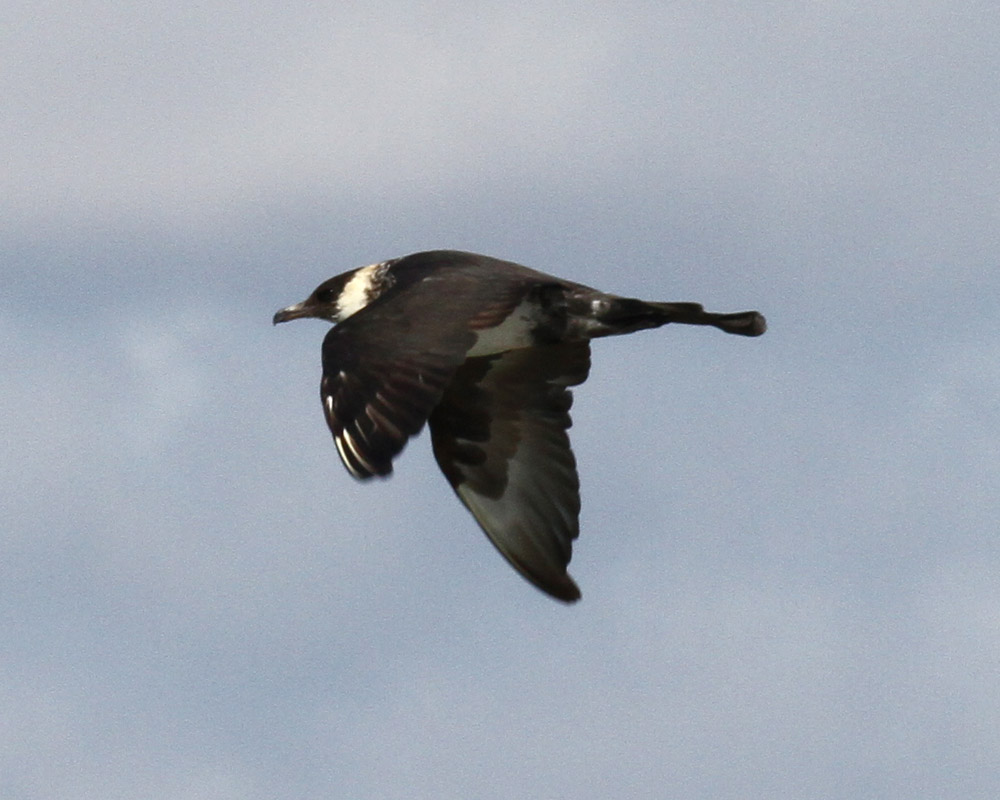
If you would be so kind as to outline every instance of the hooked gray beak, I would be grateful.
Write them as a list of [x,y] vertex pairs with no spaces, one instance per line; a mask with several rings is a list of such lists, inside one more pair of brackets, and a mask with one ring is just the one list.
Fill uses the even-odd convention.
[[274,325],[284,322],[304,317],[311,316],[311,310],[302,302],[282,309],[275,313],[273,320]]

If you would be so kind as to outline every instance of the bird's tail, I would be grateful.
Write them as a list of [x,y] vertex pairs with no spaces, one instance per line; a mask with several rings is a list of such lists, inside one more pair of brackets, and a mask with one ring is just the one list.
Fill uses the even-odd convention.
[[766,320],[758,311],[747,311],[723,314],[705,311],[701,305],[696,303],[685,303],[655,302],[646,304],[657,311],[664,319],[664,323],[677,323],[695,325],[710,325],[728,333],[746,336],[758,336],[766,332]]
[[671,323],[713,326],[728,333],[753,337],[763,334],[766,330],[766,320],[757,310],[723,314],[704,311],[703,305],[686,302],[651,302],[617,297],[607,314],[601,314],[601,322],[633,330],[660,326]]

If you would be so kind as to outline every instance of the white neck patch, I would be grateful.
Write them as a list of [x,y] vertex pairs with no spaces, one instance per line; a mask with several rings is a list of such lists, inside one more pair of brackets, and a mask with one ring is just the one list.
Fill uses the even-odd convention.
[[338,300],[338,311],[337,322],[341,322],[364,308],[376,295],[375,289],[380,281],[381,274],[387,267],[389,262],[382,262],[359,268],[345,285]]

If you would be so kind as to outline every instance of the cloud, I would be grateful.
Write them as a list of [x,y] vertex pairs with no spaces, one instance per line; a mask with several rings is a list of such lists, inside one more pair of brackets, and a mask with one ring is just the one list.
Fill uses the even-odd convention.
[[[789,4],[631,3],[611,11],[561,4],[229,7],[228,5],[13,7],[0,36],[5,107],[0,133],[12,169],[5,197],[0,320],[4,576],[1,795],[70,797],[473,796],[992,796],[999,743],[991,727],[998,701],[989,679],[997,650],[995,504],[1000,485],[995,330],[996,18],[988,4],[892,3],[803,9]],[[342,471],[322,418],[317,389],[322,325],[271,329],[269,316],[339,270],[441,243],[482,249],[618,292],[767,312],[772,330],[755,342],[673,328],[597,343],[592,376],[576,395],[573,436],[584,490],[583,529],[572,566],[585,600],[567,609],[534,592],[500,560],[452,495],[421,436],[406,449],[391,480],[357,484]]]
[[[669,184],[683,195],[709,183],[758,193],[763,211],[784,225],[806,202],[820,206],[844,193],[853,202],[874,190],[890,205],[907,189],[923,193],[926,204],[946,186],[952,166],[968,181],[976,181],[992,145],[987,118],[976,111],[977,98],[967,89],[970,77],[989,96],[988,67],[974,59],[990,39],[976,34],[961,71],[938,70],[927,83],[912,64],[941,61],[976,22],[974,9],[946,13],[937,3],[802,11],[756,6],[733,13],[685,5],[660,7],[632,3],[614,13],[559,4],[420,8],[400,2],[388,16],[351,3],[331,10],[303,6],[239,13],[222,3],[172,10],[141,6],[123,10],[96,3],[52,16],[23,10],[12,42],[19,58],[4,88],[15,109],[0,129],[12,155],[9,213],[26,224],[64,214],[107,220],[122,215],[173,218],[187,225],[236,212],[263,197],[306,189],[339,195],[416,196],[453,191],[471,181],[559,182],[596,192],[612,175],[625,174],[633,190]],[[942,163],[936,186],[925,183],[935,170],[914,171],[910,152]],[[967,146],[943,149],[935,132],[943,124]]]

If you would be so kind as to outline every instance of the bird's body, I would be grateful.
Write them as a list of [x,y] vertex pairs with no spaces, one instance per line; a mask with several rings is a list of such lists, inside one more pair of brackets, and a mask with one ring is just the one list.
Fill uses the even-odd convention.
[[607,294],[506,261],[458,251],[429,251],[363,267],[325,281],[305,301],[277,312],[274,323],[313,316],[335,323],[323,342],[321,393],[325,415],[345,467],[358,479],[387,475],[407,440],[429,424],[435,457],[455,491],[502,554],[527,579],[556,598],[569,602],[579,599],[579,590],[565,570],[578,532],[579,482],[567,433],[572,396],[569,388],[586,380],[590,362],[589,339],[678,323],[715,326],[730,333],[756,337],[765,331],[764,318],[756,312],[712,314],[693,303],[653,303]]

